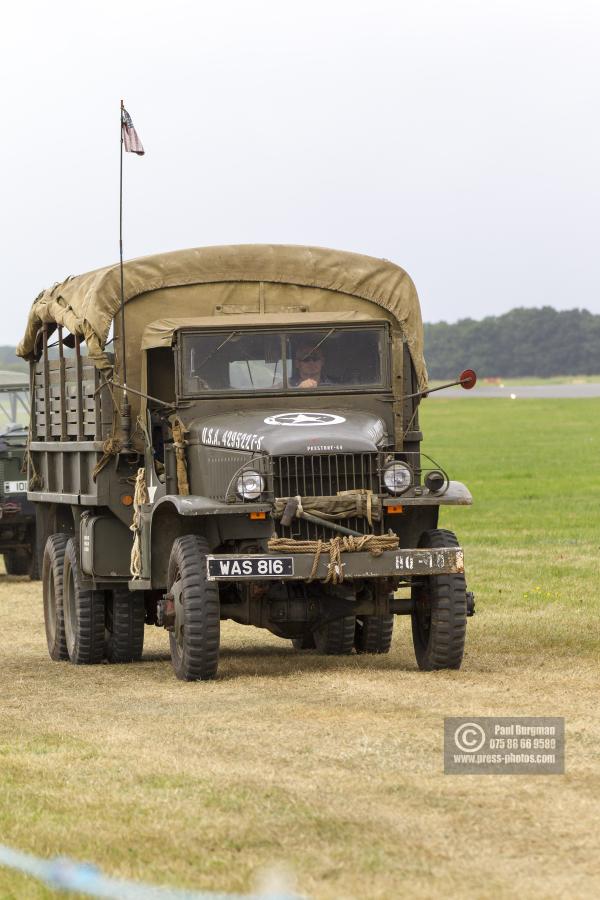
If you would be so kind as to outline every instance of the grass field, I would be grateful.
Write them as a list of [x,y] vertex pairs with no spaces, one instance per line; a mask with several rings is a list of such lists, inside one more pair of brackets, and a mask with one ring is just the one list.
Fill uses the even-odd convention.
[[[397,619],[393,649],[388,657],[319,658],[313,653],[298,654],[268,633],[227,623],[223,629],[220,678],[210,684],[181,684],[172,676],[164,633],[148,629],[144,661],[133,666],[79,668],[49,662],[44,644],[40,585],[1,576],[0,842],[47,857],[62,854],[97,863],[107,874],[204,890],[249,891],[265,871],[282,870],[301,893],[315,897],[442,897],[499,898],[596,897],[600,891],[597,798],[600,793],[600,722],[597,714],[600,636],[599,514],[600,400],[451,401],[424,402],[422,422],[429,451],[456,478],[466,481],[476,498],[473,508],[444,512],[441,524],[456,529],[465,548],[469,586],[477,595],[477,615],[469,621],[467,654],[460,672],[418,673],[405,618]],[[461,715],[565,715],[568,760],[564,776],[443,776],[442,768],[443,717]],[[50,898],[53,892],[0,868],[0,898]]]

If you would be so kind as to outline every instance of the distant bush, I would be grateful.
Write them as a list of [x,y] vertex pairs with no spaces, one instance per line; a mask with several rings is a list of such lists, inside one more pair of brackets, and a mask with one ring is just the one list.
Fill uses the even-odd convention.
[[8,370],[27,371],[28,366],[26,361],[16,356],[14,346],[0,346],[0,370]]
[[451,380],[465,367],[473,368],[482,377],[511,377],[518,376],[591,375],[600,373],[600,317],[582,309],[558,311],[550,306],[539,308],[516,308],[503,315],[486,317],[482,320],[464,319],[452,324],[441,322],[425,325],[425,354],[430,378]]

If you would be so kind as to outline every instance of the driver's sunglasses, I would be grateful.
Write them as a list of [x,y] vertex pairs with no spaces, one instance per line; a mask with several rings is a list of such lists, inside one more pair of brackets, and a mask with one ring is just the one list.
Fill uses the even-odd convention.
[[307,356],[302,356],[296,357],[296,363],[310,361],[312,362],[317,361],[321,361],[323,358],[321,354],[317,353],[313,353]]

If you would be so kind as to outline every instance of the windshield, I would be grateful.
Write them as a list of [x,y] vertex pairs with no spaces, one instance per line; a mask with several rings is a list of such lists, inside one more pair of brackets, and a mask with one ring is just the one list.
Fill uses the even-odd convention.
[[337,327],[279,332],[267,331],[225,331],[205,333],[182,333],[182,379],[184,396],[194,396],[209,392],[289,392],[371,389],[384,388],[389,384],[386,361],[387,346],[385,328],[372,326],[359,328]]

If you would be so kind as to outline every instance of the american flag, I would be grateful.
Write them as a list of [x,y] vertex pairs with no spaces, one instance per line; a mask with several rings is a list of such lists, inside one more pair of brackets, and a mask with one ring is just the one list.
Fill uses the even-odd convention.
[[122,106],[121,115],[122,135],[124,148],[126,152],[132,152],[143,156],[145,152],[141,141],[135,129],[131,117],[125,108]]

